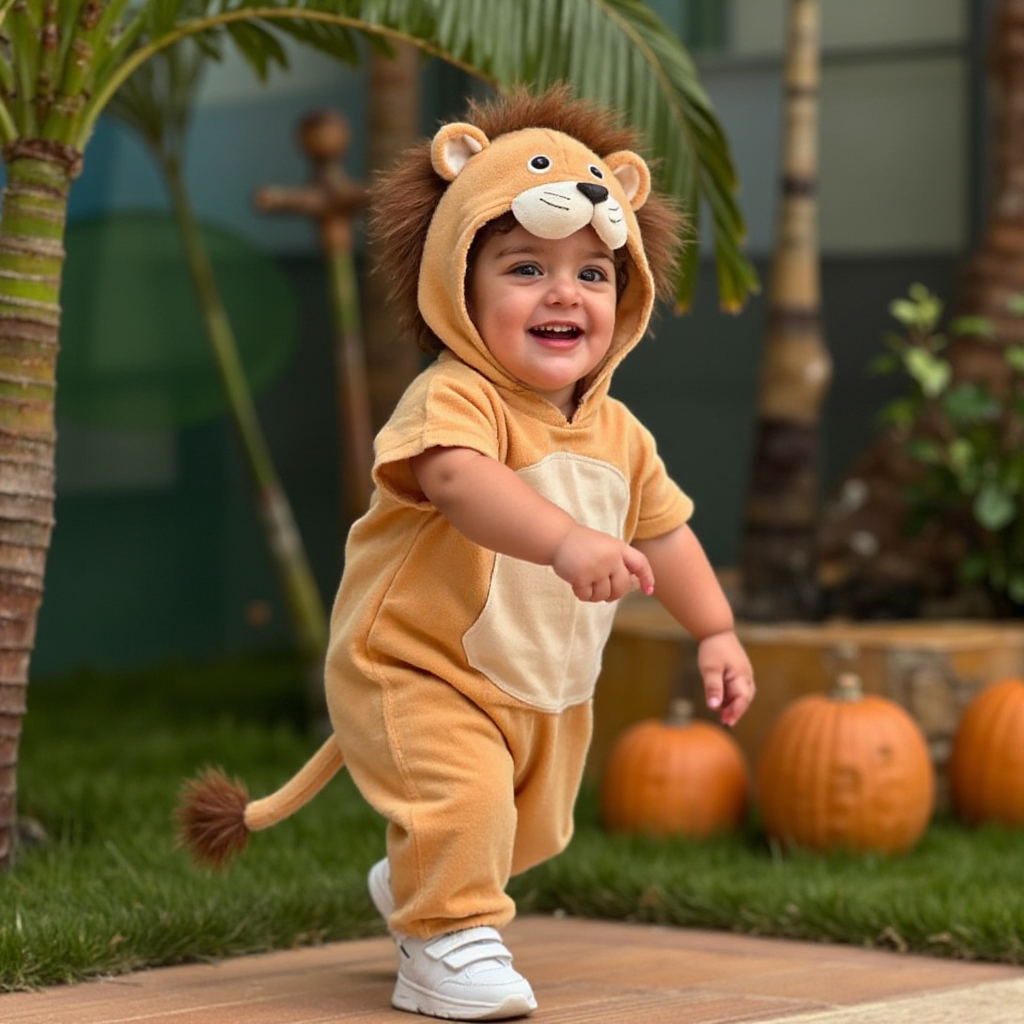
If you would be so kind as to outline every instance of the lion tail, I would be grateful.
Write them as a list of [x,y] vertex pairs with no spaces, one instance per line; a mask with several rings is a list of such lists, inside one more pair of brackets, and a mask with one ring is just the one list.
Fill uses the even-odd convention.
[[219,869],[247,846],[249,833],[269,828],[293,814],[311,800],[342,767],[344,759],[336,738],[331,736],[298,772],[278,790],[263,798],[251,802],[243,782],[228,778],[220,769],[208,768],[197,777],[184,784],[176,812],[178,827],[178,846],[188,849],[196,862]]

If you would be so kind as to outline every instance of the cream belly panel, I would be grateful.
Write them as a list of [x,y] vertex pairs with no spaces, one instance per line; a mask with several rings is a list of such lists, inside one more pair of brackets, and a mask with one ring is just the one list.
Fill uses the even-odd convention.
[[[612,627],[616,604],[579,602],[568,585],[550,569],[500,554],[495,557],[488,597],[481,614],[462,639],[469,664],[505,692],[542,711],[555,712],[590,699],[600,671],[602,652]],[[629,483],[616,467],[594,458],[557,452],[517,473],[536,491],[572,515],[581,524],[621,538],[629,504]]]

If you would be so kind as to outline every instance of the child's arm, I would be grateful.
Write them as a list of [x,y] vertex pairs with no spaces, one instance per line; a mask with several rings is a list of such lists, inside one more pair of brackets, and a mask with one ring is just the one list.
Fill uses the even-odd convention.
[[654,579],[647,558],[635,548],[607,534],[581,526],[569,514],[537,493],[507,466],[472,449],[439,447],[430,449],[411,460],[411,468],[422,491],[435,507],[466,537],[488,549],[541,565],[550,565],[561,578],[569,583],[578,599],[589,601],[612,601],[633,589],[635,576],[647,594],[653,591]]
[[702,547],[689,526],[683,526],[659,537],[636,542],[635,546],[647,556],[658,582],[657,598],[680,624],[699,641],[698,666],[703,679],[707,704],[712,708],[720,708],[720,719],[724,725],[735,725],[753,701],[755,686],[751,664],[735,633],[732,611]]

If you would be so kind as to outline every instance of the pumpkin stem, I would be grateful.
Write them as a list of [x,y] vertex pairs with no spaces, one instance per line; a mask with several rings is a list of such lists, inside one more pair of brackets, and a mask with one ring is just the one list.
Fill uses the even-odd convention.
[[668,725],[679,727],[688,725],[691,721],[693,716],[693,702],[685,697],[672,700],[666,721]]
[[842,672],[836,679],[831,697],[835,700],[845,702],[854,702],[863,699],[863,688],[860,676],[852,672]]

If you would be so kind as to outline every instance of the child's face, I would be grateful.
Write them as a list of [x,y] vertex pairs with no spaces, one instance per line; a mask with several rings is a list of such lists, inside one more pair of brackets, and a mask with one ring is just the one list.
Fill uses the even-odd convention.
[[468,295],[469,313],[489,351],[510,374],[570,415],[573,410],[576,384],[599,364],[609,350],[614,329],[617,298],[613,254],[589,225],[564,239],[548,240],[537,237],[517,224],[510,232],[493,234],[483,243],[474,262]]

